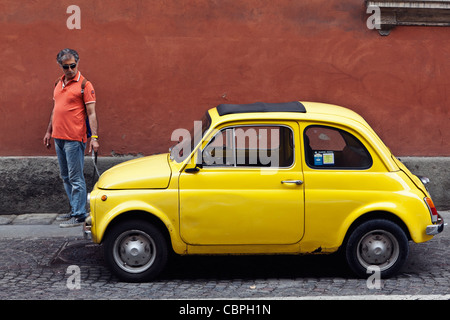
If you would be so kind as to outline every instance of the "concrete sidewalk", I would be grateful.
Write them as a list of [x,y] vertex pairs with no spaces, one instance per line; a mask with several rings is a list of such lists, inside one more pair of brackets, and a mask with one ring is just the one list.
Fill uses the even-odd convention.
[[[5,238],[18,238],[22,239],[33,238],[45,238],[56,237],[71,238],[75,237],[79,238],[83,238],[82,226],[67,228],[59,228],[60,221],[55,221],[58,214],[54,213],[50,214],[42,213],[37,213],[35,214],[9,215],[0,215],[0,239]],[[439,211],[439,213],[443,218],[446,224],[450,219],[450,211]]]
[[0,238],[18,238],[22,239],[33,238],[39,238],[62,237],[64,238],[83,237],[82,230],[82,226],[67,228],[60,228],[59,225],[62,221],[56,221],[57,213],[53,213],[49,214],[45,213],[39,213],[35,214],[7,215],[0,215]]

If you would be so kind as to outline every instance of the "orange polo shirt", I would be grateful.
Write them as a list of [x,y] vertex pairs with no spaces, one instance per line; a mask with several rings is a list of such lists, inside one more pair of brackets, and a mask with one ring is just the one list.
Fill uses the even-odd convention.
[[84,78],[79,71],[73,80],[64,85],[64,75],[55,87],[53,99],[54,99],[54,106],[52,124],[52,137],[59,139],[85,142],[87,141],[86,114],[85,104],[95,103],[96,101],[93,85],[88,80],[85,86],[83,99],[81,93],[81,85]]

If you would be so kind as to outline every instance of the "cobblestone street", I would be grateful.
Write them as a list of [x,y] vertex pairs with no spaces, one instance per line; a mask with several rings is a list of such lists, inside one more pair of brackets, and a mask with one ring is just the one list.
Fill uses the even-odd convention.
[[[344,262],[337,256],[265,256],[173,257],[166,271],[155,282],[135,284],[119,282],[104,265],[102,247],[76,236],[32,237],[1,237],[0,242],[0,299],[194,299],[279,299],[322,298],[326,297],[335,299],[350,298],[398,298],[450,299],[450,239],[448,229],[430,241],[422,244],[410,243],[410,254],[406,264],[400,273],[391,279],[381,280],[380,288],[368,289],[367,279],[357,279],[348,270]],[[443,218],[449,220],[447,213]],[[69,266],[75,266],[74,272]]]

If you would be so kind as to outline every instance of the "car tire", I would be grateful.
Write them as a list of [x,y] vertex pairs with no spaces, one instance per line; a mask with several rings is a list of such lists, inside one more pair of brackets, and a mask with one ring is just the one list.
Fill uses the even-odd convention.
[[157,277],[166,265],[168,258],[168,245],[166,239],[159,229],[147,221],[139,220],[131,220],[119,223],[113,226],[108,232],[105,238],[104,245],[104,253],[106,263],[114,275],[116,275],[120,280],[128,282],[140,282],[149,281]]
[[366,278],[374,272],[379,272],[381,278],[389,278],[398,272],[405,262],[407,258],[409,250],[408,238],[402,228],[392,221],[381,219],[375,219],[363,223],[355,228],[350,235],[346,244],[345,251],[346,260],[351,270],[357,275],[362,278]]

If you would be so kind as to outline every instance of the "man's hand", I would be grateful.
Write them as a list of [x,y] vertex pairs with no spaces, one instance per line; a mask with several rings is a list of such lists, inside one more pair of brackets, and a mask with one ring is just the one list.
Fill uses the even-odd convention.
[[93,149],[95,153],[97,153],[100,146],[99,145],[98,140],[95,139],[91,139],[90,142],[89,149],[89,153],[91,153]]
[[44,144],[48,150],[49,149],[51,148],[51,135],[50,133],[46,133],[43,140]]

